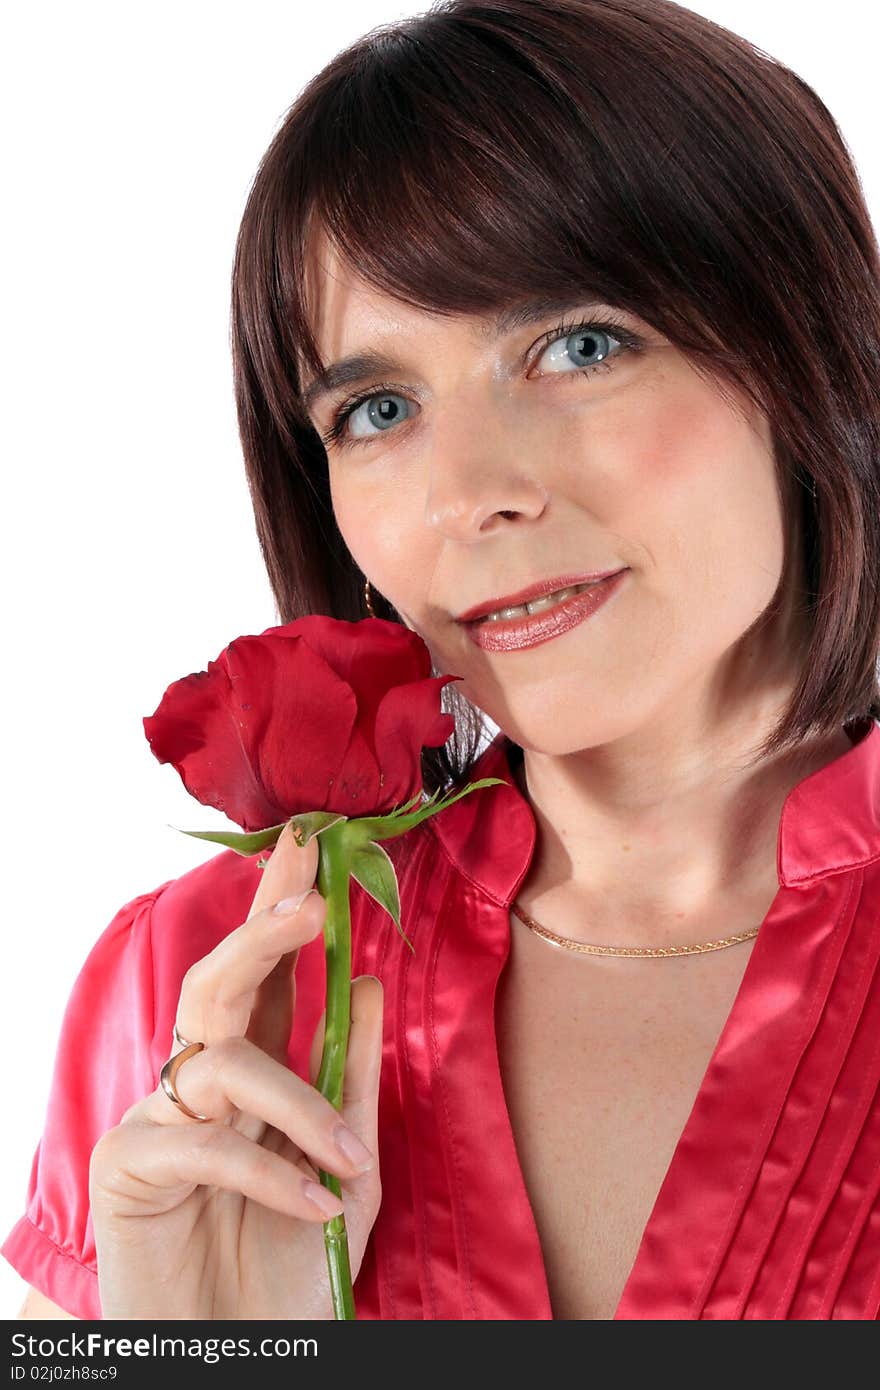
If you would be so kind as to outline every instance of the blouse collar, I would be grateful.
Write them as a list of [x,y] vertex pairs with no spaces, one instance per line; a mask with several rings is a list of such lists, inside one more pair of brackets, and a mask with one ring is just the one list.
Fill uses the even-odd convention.
[[[880,724],[870,716],[845,726],[853,745],[837,758],[798,782],[788,793],[781,812],[777,846],[777,871],[781,887],[801,887],[835,873],[857,868],[880,859]],[[503,778],[504,783],[466,795],[428,822],[457,868],[490,898],[507,907],[512,902],[531,862],[537,835],[535,815],[512,775],[511,758],[521,756],[512,741],[500,731],[476,761],[468,781],[490,776]]]

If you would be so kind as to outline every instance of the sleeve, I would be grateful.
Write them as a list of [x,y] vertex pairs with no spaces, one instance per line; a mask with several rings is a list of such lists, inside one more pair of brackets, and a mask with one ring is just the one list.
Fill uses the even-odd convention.
[[[244,857],[229,849],[122,906],[92,948],[74,984],[62,1021],[43,1133],[33,1160],[24,1214],[0,1246],[0,1253],[25,1281],[73,1316],[86,1320],[101,1320],[95,1240],[89,1205],[88,1177],[92,1151],[101,1136],[119,1123],[126,1110],[157,1087],[162,1066],[172,1050],[172,1033],[183,979],[190,965],[207,955],[227,935],[246,920],[259,880],[258,856]],[[324,939],[320,934],[300,950],[296,973],[296,1004],[287,1063],[306,1080],[312,1038],[323,1008],[326,984]],[[352,911],[354,954],[363,892],[358,884]]]
[[24,1213],[0,1247],[0,1252],[27,1283],[79,1319],[101,1319],[94,1235],[89,1207],[88,1178],[91,1153],[100,1136],[119,1123],[127,1108],[155,1088],[151,1050],[155,1029],[154,981],[151,924],[155,902],[167,885],[135,898],[120,909],[94,945],[76,979],[63,1016],[42,1137],[34,1154]]

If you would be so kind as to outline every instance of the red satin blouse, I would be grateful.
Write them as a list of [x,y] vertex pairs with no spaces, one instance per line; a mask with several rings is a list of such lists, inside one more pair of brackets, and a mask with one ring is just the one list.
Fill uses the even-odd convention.
[[[777,857],[779,890],[761,926],[734,1001],[652,1210],[615,1319],[877,1319],[880,1309],[880,728],[874,719],[849,726],[853,748],[791,789],[781,813]],[[385,912],[352,880],[353,974],[373,973],[383,980],[385,1043],[379,1105],[379,1155],[384,1200],[354,1289],[360,1319],[552,1319],[540,1241],[519,1163],[502,1085],[495,1035],[494,992],[510,948],[510,906],[531,862],[536,834],[533,812],[512,778],[508,739],[500,733],[484,752],[472,776],[502,776],[508,784],[473,793],[386,847],[398,872],[404,929],[416,948],[413,957]],[[170,1049],[180,986],[187,968],[246,918],[259,879],[256,859],[225,852],[123,905],[93,947],[75,983],[64,1017],[44,1130],[33,1161],[25,1211],[0,1250],[25,1280],[79,1319],[100,1318],[94,1238],[88,1203],[88,1167],[92,1147],[134,1101],[155,1088]],[[301,950],[289,1064],[306,1079],[311,1037],[323,1007],[324,956],[321,936]]]

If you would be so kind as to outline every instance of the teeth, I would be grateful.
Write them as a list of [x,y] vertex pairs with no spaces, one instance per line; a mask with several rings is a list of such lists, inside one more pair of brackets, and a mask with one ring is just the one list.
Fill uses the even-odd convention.
[[485,616],[481,621],[486,622],[497,622],[530,615],[547,609],[588,588],[593,587],[593,583],[585,583],[565,588],[530,602],[525,605],[505,608]]

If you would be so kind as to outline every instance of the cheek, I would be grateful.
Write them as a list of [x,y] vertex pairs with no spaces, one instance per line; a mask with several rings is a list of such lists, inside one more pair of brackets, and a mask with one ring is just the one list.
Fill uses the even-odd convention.
[[414,606],[422,593],[430,562],[424,539],[413,519],[418,498],[407,498],[399,487],[393,489],[376,482],[369,485],[361,479],[351,483],[340,482],[337,469],[330,468],[331,497],[335,519],[340,532],[356,564],[369,578],[373,586],[395,603],[405,594]]
[[669,573],[684,572],[697,579],[702,575],[723,593],[727,587],[760,591],[776,588],[783,557],[784,532],[775,465],[767,429],[761,421],[742,416],[708,384],[688,368],[659,380],[616,422],[617,438],[626,440],[626,460],[616,476],[624,481],[615,501],[620,513],[614,528],[643,544],[653,563],[663,570],[663,556],[677,558]]
[[380,486],[369,487],[357,477],[346,478],[347,467],[331,464],[329,475],[331,500],[336,523],[343,538],[354,559],[380,588],[380,565],[377,569],[377,558],[382,555],[393,555],[394,548],[386,543],[394,528],[394,504],[392,498],[384,496]]
[[682,669],[724,652],[755,622],[773,598],[782,575],[784,556],[783,520],[771,443],[762,422],[743,416],[689,368],[674,369],[659,378],[635,400],[632,394],[602,437],[603,456],[615,461],[606,474],[602,522],[606,530],[620,537],[638,573],[640,601],[638,628],[647,654],[675,653]]

